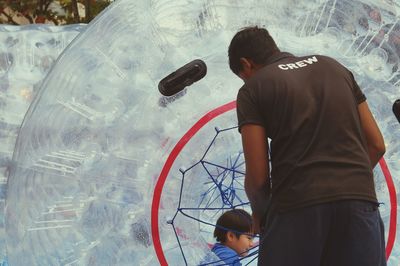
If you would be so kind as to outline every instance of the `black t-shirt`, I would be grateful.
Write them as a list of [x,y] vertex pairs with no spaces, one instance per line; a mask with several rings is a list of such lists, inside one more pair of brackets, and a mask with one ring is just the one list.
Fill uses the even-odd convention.
[[350,71],[333,59],[325,56],[316,55],[296,57],[288,53],[277,53],[269,59],[267,65],[261,69],[239,90],[237,100],[237,110],[239,129],[245,124],[257,124],[264,127],[267,135],[270,139],[272,191],[271,201],[273,207],[282,211],[309,205],[347,199],[356,199],[377,202],[371,165],[357,107],[361,103],[366,100]]

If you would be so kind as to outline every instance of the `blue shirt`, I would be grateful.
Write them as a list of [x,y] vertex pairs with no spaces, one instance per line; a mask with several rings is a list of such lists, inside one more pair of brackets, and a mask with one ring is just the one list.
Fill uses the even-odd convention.
[[225,264],[230,265],[236,266],[240,266],[242,265],[240,261],[240,259],[237,253],[232,249],[222,244],[218,243],[217,243],[213,246],[212,250]]

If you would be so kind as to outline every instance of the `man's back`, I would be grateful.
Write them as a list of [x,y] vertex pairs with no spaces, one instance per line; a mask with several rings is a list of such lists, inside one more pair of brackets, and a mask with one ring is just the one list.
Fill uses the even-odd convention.
[[254,119],[265,128],[267,135],[271,138],[272,186],[272,201],[279,210],[285,210],[309,205],[346,199],[358,199],[376,202],[375,192],[368,152],[359,117],[357,107],[365,98],[348,70],[331,58],[323,56],[317,56],[295,57],[286,53],[279,53],[269,60],[268,64],[257,72],[240,90],[238,96],[238,107],[239,127],[247,122],[255,108],[262,116]]

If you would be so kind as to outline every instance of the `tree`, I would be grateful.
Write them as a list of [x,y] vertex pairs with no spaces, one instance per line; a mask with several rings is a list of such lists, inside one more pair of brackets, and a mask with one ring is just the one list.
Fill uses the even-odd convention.
[[0,22],[10,24],[17,25],[31,23],[43,23],[47,20],[57,25],[59,24],[55,13],[49,8],[53,0],[41,0],[37,1],[27,0],[3,0],[2,6],[0,8]]
[[98,14],[112,2],[112,0],[37,0],[39,1],[31,0],[1,0],[0,13],[0,23],[17,25],[39,23],[52,23],[56,25],[76,23],[81,23],[83,22],[88,23]]

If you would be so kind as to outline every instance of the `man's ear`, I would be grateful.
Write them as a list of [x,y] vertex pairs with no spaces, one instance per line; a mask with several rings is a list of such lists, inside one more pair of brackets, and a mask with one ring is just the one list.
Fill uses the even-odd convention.
[[241,66],[242,64],[242,69],[245,71],[247,71],[251,69],[253,64],[254,63],[250,62],[252,61],[246,58],[242,57],[240,59]]
[[248,59],[243,57],[239,59],[242,66],[242,70],[240,71],[239,76],[240,77],[244,80],[246,80],[256,73],[256,71],[262,67],[263,66],[255,63],[250,59]]
[[249,59],[245,58],[241,57],[243,58],[240,58],[240,62],[242,67],[241,66],[241,70],[238,76],[244,80],[246,80],[251,77],[252,71],[252,63]]

